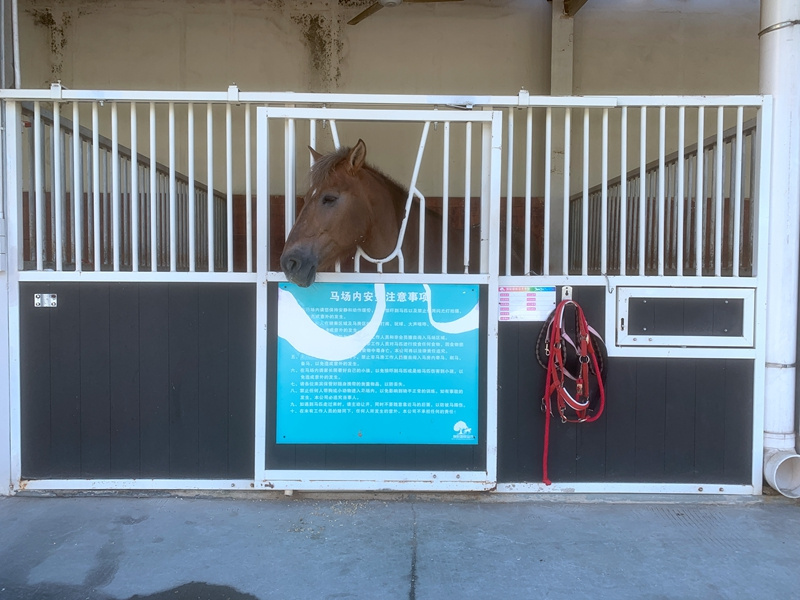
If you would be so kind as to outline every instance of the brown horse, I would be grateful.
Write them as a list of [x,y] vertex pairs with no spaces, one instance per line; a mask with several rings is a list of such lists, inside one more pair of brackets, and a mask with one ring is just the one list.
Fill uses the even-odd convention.
[[[310,186],[304,200],[304,205],[287,239],[280,261],[281,268],[288,280],[302,287],[312,285],[318,271],[332,270],[338,261],[343,263],[353,259],[358,250],[375,259],[387,258],[395,249],[403,221],[408,193],[401,185],[365,162],[367,150],[362,139],[353,148],[342,148],[328,155],[322,155],[311,148],[315,161],[310,173]],[[442,272],[442,216],[428,208],[425,212],[425,245],[424,268],[426,273]],[[410,212],[401,248],[406,272],[417,272],[419,261],[419,204],[415,201]],[[448,231],[448,273],[464,272],[463,230],[451,227]],[[472,231],[470,264],[477,265],[478,231],[477,226]],[[382,267],[384,272],[398,272],[398,261],[394,259]],[[515,249],[512,264],[521,263],[520,253]]]

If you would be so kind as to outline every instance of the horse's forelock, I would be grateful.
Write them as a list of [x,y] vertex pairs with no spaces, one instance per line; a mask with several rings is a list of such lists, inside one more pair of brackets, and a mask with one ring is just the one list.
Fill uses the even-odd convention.
[[[337,150],[329,154],[323,156],[316,160],[311,168],[309,176],[310,190],[319,190],[324,182],[329,178],[343,161],[347,160],[351,151],[351,147],[342,147]],[[365,164],[362,168],[367,170],[376,175],[382,180],[387,187],[393,190],[392,197],[399,211],[402,209],[402,204],[405,200],[407,193],[406,188],[393,179],[369,164]]]
[[316,160],[310,171],[310,184],[312,188],[317,188],[333,173],[336,168],[349,154],[351,148],[347,147],[341,147],[341,148]]

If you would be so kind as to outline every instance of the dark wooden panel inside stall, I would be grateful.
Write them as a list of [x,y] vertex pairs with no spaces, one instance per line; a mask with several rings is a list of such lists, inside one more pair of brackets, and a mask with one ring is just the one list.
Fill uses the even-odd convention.
[[[714,482],[749,485],[751,479],[754,363],[748,359],[682,359],[613,357],[609,359],[606,391],[606,409],[599,421],[582,424],[562,424],[559,419],[552,419],[549,467],[550,479],[555,482],[608,482],[671,483]],[[541,481],[542,469],[544,416],[540,409],[546,374],[536,361],[534,348],[542,323],[501,323],[499,342],[499,384],[498,477],[501,482]],[[574,288],[574,297],[586,312],[588,321],[604,335],[604,302],[613,301],[602,287]]]
[[[22,477],[27,478],[249,478],[253,477],[255,348],[255,288],[252,284],[140,283],[27,283],[20,283]],[[59,300],[56,308],[34,308],[34,293],[56,293]]]

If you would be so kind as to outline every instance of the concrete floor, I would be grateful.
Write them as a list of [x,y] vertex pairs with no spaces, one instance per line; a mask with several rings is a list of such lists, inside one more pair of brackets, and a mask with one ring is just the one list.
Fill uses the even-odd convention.
[[0,497],[0,600],[122,599],[386,599],[435,600],[451,599],[626,598],[800,598],[800,502],[778,497],[747,498],[635,497],[563,497],[466,500],[458,497],[281,498],[94,497]]

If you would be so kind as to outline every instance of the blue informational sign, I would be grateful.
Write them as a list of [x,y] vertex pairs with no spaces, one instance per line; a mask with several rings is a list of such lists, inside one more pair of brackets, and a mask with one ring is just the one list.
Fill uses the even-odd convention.
[[316,283],[306,289],[282,282],[278,296],[277,389],[277,444],[478,444],[479,389],[479,286],[461,285]]

